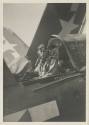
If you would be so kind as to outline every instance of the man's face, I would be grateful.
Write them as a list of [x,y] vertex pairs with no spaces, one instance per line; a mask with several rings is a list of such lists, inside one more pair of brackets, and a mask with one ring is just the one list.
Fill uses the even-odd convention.
[[45,48],[43,47],[41,48],[39,48],[37,53],[38,53],[39,56],[43,56],[43,55]]

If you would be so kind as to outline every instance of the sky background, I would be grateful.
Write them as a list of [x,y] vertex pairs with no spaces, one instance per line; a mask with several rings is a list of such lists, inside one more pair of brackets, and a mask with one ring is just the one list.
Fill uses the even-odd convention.
[[3,23],[4,27],[10,28],[13,31],[29,46],[31,45],[33,39],[36,32],[37,28],[39,24],[43,14],[46,7],[46,6],[45,2],[44,4],[4,4],[3,9]]

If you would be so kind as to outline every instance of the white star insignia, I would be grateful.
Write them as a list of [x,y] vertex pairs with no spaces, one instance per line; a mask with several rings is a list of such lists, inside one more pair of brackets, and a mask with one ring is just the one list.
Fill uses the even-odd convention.
[[61,32],[58,34],[63,35],[64,34],[68,34],[73,30],[79,26],[73,23],[74,21],[75,15],[73,16],[72,17],[68,22],[60,19],[60,21],[62,28]]

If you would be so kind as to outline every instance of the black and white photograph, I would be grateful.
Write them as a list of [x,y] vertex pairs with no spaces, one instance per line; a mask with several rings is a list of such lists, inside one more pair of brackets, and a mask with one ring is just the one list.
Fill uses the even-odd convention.
[[86,3],[74,3],[69,3],[3,3],[3,122],[86,122]]

